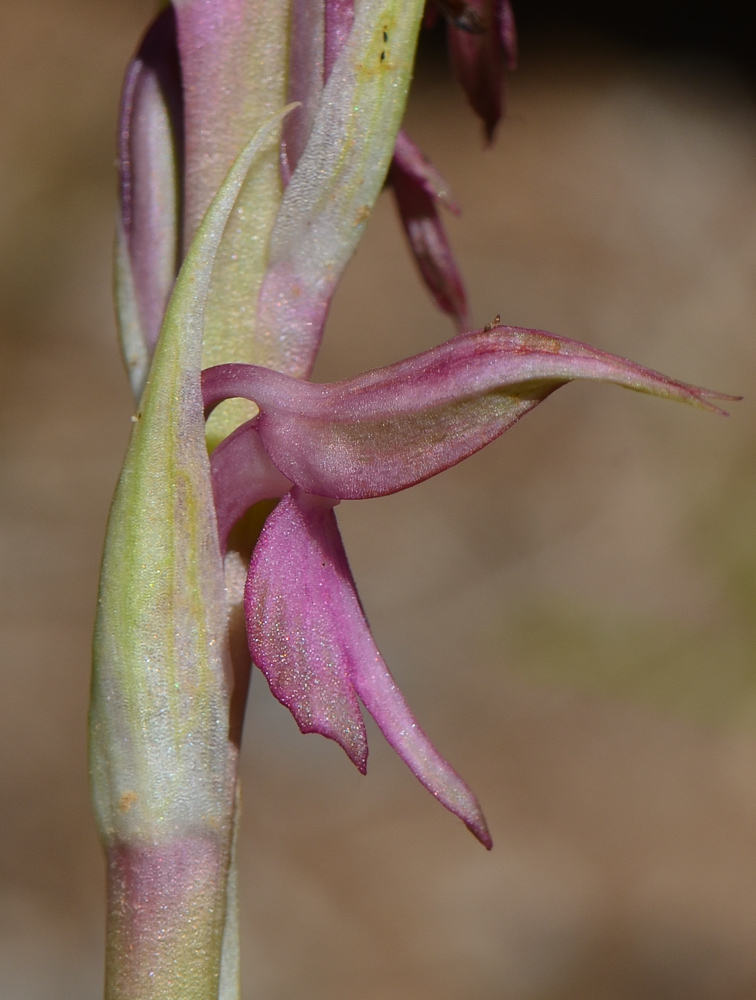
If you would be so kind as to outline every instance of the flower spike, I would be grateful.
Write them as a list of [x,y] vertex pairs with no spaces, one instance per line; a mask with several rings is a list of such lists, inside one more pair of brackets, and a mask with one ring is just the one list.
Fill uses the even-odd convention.
[[308,495],[295,487],[269,516],[252,557],[244,598],[251,657],[267,678],[273,693],[292,713],[302,732],[317,732],[338,742],[363,774],[367,763],[367,739],[357,699],[358,695],[388,741],[420,781],[447,809],[456,814],[488,849],[492,842],[477,799],[460,777],[436,751],[410,711],[376,647],[358,597],[333,511],[336,501]]

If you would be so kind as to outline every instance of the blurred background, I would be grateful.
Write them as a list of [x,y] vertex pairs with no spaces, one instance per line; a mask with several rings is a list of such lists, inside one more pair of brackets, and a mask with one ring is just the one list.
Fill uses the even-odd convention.
[[[756,996],[756,538],[752,513],[756,496],[756,110],[750,65],[756,17],[752,3],[649,1],[620,5],[519,0],[522,66],[508,81],[508,117],[489,151],[446,66],[442,32],[425,38],[407,127],[447,176],[465,211],[447,224],[467,282],[477,326],[494,317],[585,340],[686,380],[748,397],[726,419],[599,385],[568,386],[491,447],[457,468],[403,495],[338,508],[346,545],[378,643],[426,731],[477,791],[496,844],[490,855],[416,783],[371,727],[371,774],[362,779],[334,744],[299,731],[258,674],[253,680],[244,753],[245,810],[241,853],[245,1000],[352,1000],[745,1000]],[[115,195],[114,132],[121,73],[154,6],[151,0],[4,0],[0,9],[0,692],[0,998],[94,1000],[102,993],[103,871],[88,804],[85,739],[90,637],[105,517],[130,427],[131,404],[117,350],[110,298],[110,259]],[[335,304],[316,378],[337,378],[423,350],[452,334],[417,281],[388,196],[384,194]]]

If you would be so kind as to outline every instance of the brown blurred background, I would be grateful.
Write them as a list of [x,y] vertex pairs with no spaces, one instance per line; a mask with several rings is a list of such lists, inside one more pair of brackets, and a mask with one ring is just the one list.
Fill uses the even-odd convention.
[[[347,548],[379,644],[426,730],[480,794],[496,844],[488,854],[418,786],[371,727],[371,774],[363,780],[335,745],[299,733],[258,674],[253,680],[246,740],[242,872],[245,998],[333,1000],[745,1000],[756,997],[756,531],[756,396],[756,113],[746,57],[753,44],[753,7],[735,3],[571,4],[521,1],[522,66],[509,85],[509,117],[489,151],[439,55],[440,37],[426,39],[408,126],[452,183],[465,215],[449,221],[479,326],[494,317],[583,339],[676,376],[748,397],[727,420],[605,386],[568,386],[492,447],[449,473],[400,496],[339,508]],[[103,876],[87,799],[85,733],[89,648],[99,555],[107,509],[128,433],[131,406],[116,346],[110,299],[115,119],[121,72],[153,7],[151,0],[4,0],[0,9],[0,656],[0,998],[94,1000],[101,994]],[[317,378],[340,377],[427,348],[450,334],[416,279],[386,195],[335,303]]]

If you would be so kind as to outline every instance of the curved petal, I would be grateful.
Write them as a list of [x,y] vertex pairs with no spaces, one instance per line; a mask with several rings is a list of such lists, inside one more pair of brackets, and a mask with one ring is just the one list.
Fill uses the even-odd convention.
[[223,366],[203,372],[203,395],[208,408],[235,394],[255,401],[261,411],[255,424],[266,452],[284,475],[308,492],[343,499],[357,499],[394,493],[454,465],[497,437],[561,385],[578,378],[605,381],[646,393],[693,404],[715,412],[724,412],[712,401],[737,399],[683,383],[586,345],[538,331],[503,327],[464,334],[414,358],[340,382],[320,386],[254,366]]
[[487,140],[491,142],[503,109],[503,72],[501,42],[495,7],[495,0],[467,0],[466,7],[476,15],[483,27],[483,31],[471,31],[449,24],[449,45],[453,69],[473,109],[483,121]]
[[456,319],[460,331],[467,327],[468,317],[465,289],[443,225],[436,209],[436,202],[449,197],[442,179],[405,134],[400,133],[389,175],[409,245],[424,280],[440,309]]
[[303,733],[317,732],[338,742],[363,774],[367,764],[367,738],[363,720],[349,676],[349,637],[363,620],[359,607],[350,607],[344,599],[345,581],[338,554],[343,552],[332,508],[335,501],[304,497],[290,492],[268,517],[252,556],[244,597],[250,655],[265,676],[275,697],[290,710]]
[[[445,807],[460,818],[488,850],[492,848],[492,840],[483,814],[475,795],[460,776],[438,752],[417,722],[379,652],[365,621],[364,627],[352,636],[352,664],[350,674],[356,692],[388,742],[421,783]],[[357,595],[353,589],[353,600],[357,603]]]
[[281,497],[291,489],[292,483],[281,474],[265,453],[252,420],[240,427],[220,443],[211,456],[211,476],[221,552],[226,552],[229,534],[235,523],[252,506],[262,500]]
[[392,166],[398,167],[402,173],[410,176],[433,201],[441,204],[456,215],[460,214],[460,206],[452,195],[448,184],[442,175],[403,129],[397,135],[392,162]]

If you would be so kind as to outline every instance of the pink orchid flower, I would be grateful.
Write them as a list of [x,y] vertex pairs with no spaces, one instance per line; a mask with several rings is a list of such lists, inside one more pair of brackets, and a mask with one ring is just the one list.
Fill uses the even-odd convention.
[[[234,889],[239,743],[252,660],[302,729],[337,740],[361,772],[367,767],[367,742],[360,702],[423,785],[489,848],[492,840],[475,796],[422,732],[375,645],[349,569],[333,509],[342,500],[367,499],[403,490],[454,465],[492,441],[562,385],[576,379],[599,380],[713,410],[730,397],[690,386],[579,343],[541,332],[498,325],[470,332],[464,287],[438,213],[439,206],[459,210],[442,178],[400,127],[424,5],[418,0],[173,0],[158,13],[126,75],[119,142],[121,197],[116,256],[117,302],[122,346],[138,408],[108,527],[95,632],[90,734],[93,801],[108,860],[108,997],[112,1000],[237,1000],[239,934]],[[439,306],[457,325],[456,337],[416,357],[330,385],[309,382],[335,289],[388,179],[421,275]],[[449,26],[454,68],[490,140],[502,111],[502,71],[517,58],[514,25],[509,0],[437,0]],[[279,499],[257,538],[247,532],[245,547],[254,547],[243,590],[235,588],[230,532],[247,510],[264,499]],[[241,617],[248,642],[236,641]]]
[[600,380],[722,412],[712,401],[732,398],[674,380],[583,344],[535,331],[500,326],[468,333],[406,361],[334,384],[318,385],[251,365],[223,365],[203,372],[203,395],[207,412],[226,399],[240,396],[255,402],[260,413],[225,439],[212,455],[211,467],[221,547],[225,546],[234,523],[255,503],[266,498],[285,497],[267,520],[251,559],[244,599],[250,654],[267,678],[274,694],[292,713],[303,732],[318,732],[337,741],[360,770],[366,772],[367,739],[357,700],[361,700],[389,742],[424,786],[490,849],[492,841],[476,797],[430,742],[410,711],[374,643],[350,571],[332,509],[341,501],[382,496],[410,487],[460,462],[496,438],[563,384],[576,379]]

